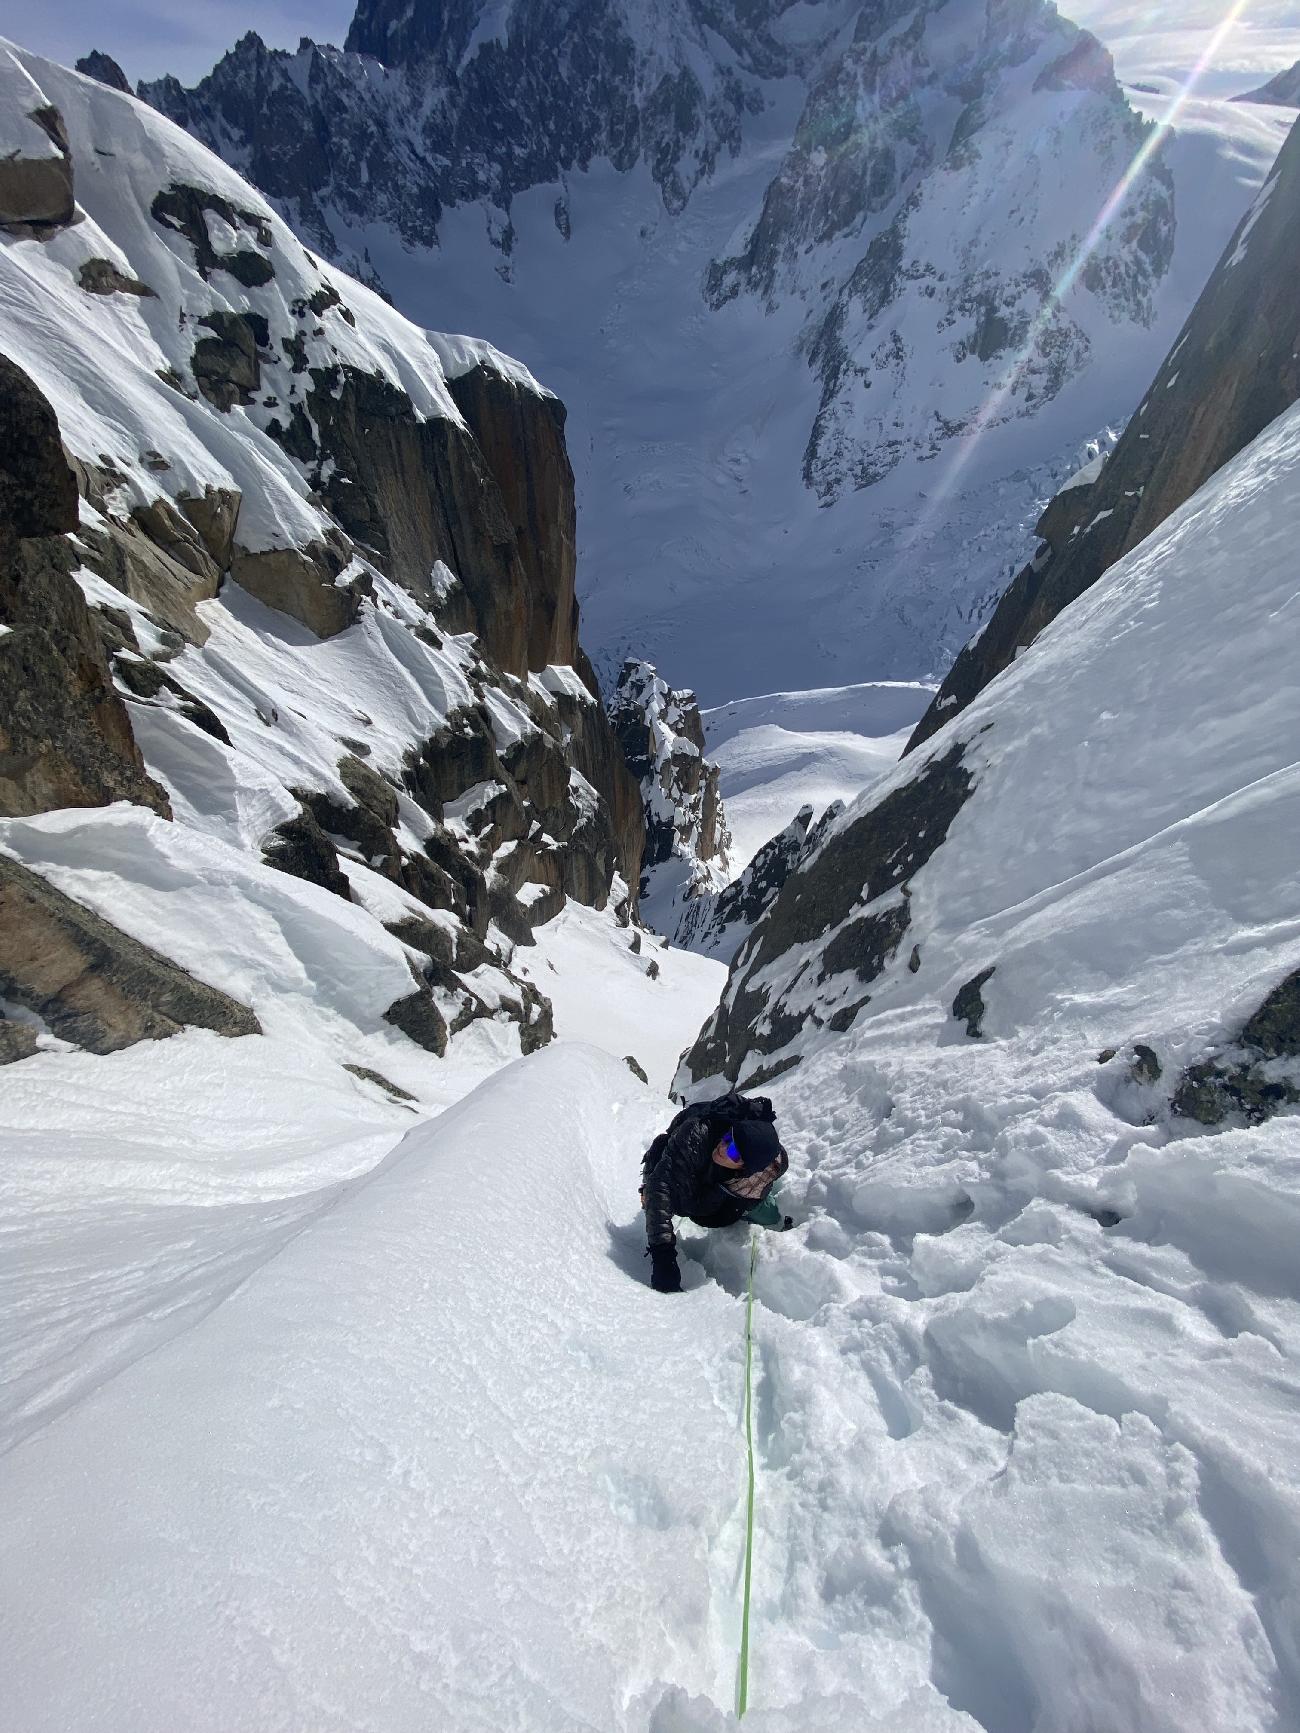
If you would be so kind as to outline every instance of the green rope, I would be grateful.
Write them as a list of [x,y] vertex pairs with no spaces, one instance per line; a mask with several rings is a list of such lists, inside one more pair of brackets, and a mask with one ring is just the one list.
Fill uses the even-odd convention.
[[749,1636],[755,1490],[755,1467],[753,1433],[753,1393],[752,1370],[754,1275],[758,1248],[758,1231],[751,1228],[751,1239],[745,1339],[745,1418],[748,1478],[745,1550],[742,1604],[742,1616],[737,1695],[737,1718],[743,1717],[746,1711],[748,1696]]

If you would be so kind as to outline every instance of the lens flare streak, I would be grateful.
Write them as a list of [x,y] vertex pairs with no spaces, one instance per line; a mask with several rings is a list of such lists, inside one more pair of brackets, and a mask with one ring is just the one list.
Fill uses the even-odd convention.
[[1129,195],[1164,142],[1227,39],[1247,9],[1251,0],[1236,0],[1218,26],[1214,29],[1194,67],[1171,101],[1167,111],[1154,126],[1103,207],[1067,270],[1050,290],[1033,322],[1027,342],[975,417],[938,489],[930,496],[927,512],[914,533],[919,534],[953,492],[979,443],[1025,375],[1040,340],[1058,308],[1071,292]]

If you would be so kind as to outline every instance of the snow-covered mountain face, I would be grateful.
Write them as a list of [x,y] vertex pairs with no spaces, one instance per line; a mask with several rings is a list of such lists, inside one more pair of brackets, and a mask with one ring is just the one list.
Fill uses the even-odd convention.
[[1265,186],[1235,234],[1182,331],[1114,450],[1085,467],[1051,503],[1036,527],[1040,543],[976,638],[962,650],[909,744],[916,747],[946,724],[1053,619],[1124,554],[1137,546],[1300,396],[1300,374],[1294,343],[1291,290],[1300,261],[1300,129],[1293,128]]
[[[1098,234],[1091,232],[1147,137],[1116,84],[1106,52],[1040,0],[737,7],[691,3],[583,6],[495,3],[449,7],[360,5],[344,52],[309,44],[289,56],[248,37],[193,91],[163,80],[144,94],[242,169],[318,247],[376,280],[420,324],[484,331],[522,357],[569,403],[582,514],[580,587],[600,669],[611,679],[626,654],[644,655],[711,698],[942,669],[1011,577],[1016,548],[1086,442],[1130,410],[1132,374],[1151,371],[1191,300],[1178,276],[1174,192],[1157,155]],[[1189,216],[1184,228],[1235,221],[1238,205]]]
[[[1295,132],[1116,450],[1081,473],[1043,518],[1044,543],[922,719],[903,764],[851,807],[795,871],[736,956],[722,1004],[683,1065],[682,1088],[768,1081],[852,1030],[854,1041],[894,1015],[935,1019],[944,1041],[999,1034],[1010,1042],[1092,1042],[1112,1056],[1137,1040],[1154,1051],[1167,1088],[1146,1110],[1165,1125],[1207,1117],[1195,1077],[1219,1073],[1213,1048],[1233,1045],[1243,1105],[1274,1083],[1273,1108],[1299,1098],[1291,1071],[1268,1071],[1300,1054],[1300,1026],[1269,994],[1300,958],[1282,915],[1295,901],[1288,849],[1300,719],[1289,611],[1295,596],[1287,545],[1296,489],[1298,379],[1290,302],[1300,224],[1300,131]],[[1204,957],[1204,980],[1171,988],[1170,957]],[[1253,921],[1255,897],[1278,913],[1246,942],[1236,929]],[[1249,1033],[1280,1020],[1287,1030],[1282,1046]],[[1237,897],[1244,860],[1255,875],[1247,909]],[[1080,990],[1089,1010],[1077,1018],[1062,1007]],[[1062,944],[1080,974],[1061,973]]]
[[[485,345],[421,332],[367,289],[315,259],[247,182],[136,98],[3,47],[0,86],[9,150],[0,166],[0,346],[5,364],[1,780],[6,895],[72,972],[52,975],[8,921],[0,993],[30,1020],[11,1058],[58,1037],[101,1051],[191,1021],[248,1029],[281,1017],[287,992],[318,1040],[376,1054],[375,1071],[428,1081],[426,1055],[480,1022],[526,1050],[550,1037],[550,1005],[509,960],[570,899],[629,918],[644,832],[642,811],[576,638],[573,493],[560,404],[521,367]],[[227,990],[236,1006],[187,1017],[182,971]],[[78,999],[76,958],[113,984],[92,1017]],[[175,1014],[151,1025],[126,1000],[156,1001],[165,976]],[[260,932],[246,957],[231,934]]]

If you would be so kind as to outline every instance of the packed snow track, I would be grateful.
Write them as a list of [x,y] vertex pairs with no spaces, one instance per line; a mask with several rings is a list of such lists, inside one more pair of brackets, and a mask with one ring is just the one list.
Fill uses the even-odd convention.
[[[255,1267],[214,1271],[211,1301],[153,1349],[85,1388],[3,1458],[7,1724],[23,1733],[258,1729],[584,1729],[711,1733],[732,1723],[742,1540],[743,1233],[684,1237],[686,1292],[670,1299],[644,1285],[636,1158],[669,1109],[607,1053],[562,1043],[500,1071],[440,1118],[412,1129],[378,1166],[294,1211],[268,1205]],[[988,1051],[948,1046],[941,1069],[880,1036],[849,1059],[829,1052],[796,1074],[780,1104],[796,1172],[789,1203],[806,1222],[792,1235],[763,1235],[757,1282],[759,1488],[750,1715],[760,1733],[877,1727],[895,1732],[1283,1728],[1296,1697],[1296,1433],[1294,1227],[1273,1182],[1295,1163],[1282,1123],[1251,1134],[1253,1173],[1242,1171],[1239,1134],[1161,1151],[1071,1090],[1033,1101],[1023,1080],[999,1075],[1000,1111],[987,1108]],[[1108,1233],[1071,1165],[1109,1144],[1106,1198],[1129,1195],[1130,1218]],[[910,1088],[906,1124],[889,1116],[890,1093]]]

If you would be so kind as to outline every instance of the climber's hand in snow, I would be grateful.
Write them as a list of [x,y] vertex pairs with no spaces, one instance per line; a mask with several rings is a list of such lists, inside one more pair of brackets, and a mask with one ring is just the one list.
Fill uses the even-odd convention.
[[655,1291],[663,1293],[681,1292],[681,1276],[675,1249],[671,1246],[657,1246],[650,1248],[649,1253],[652,1262],[651,1285]]

